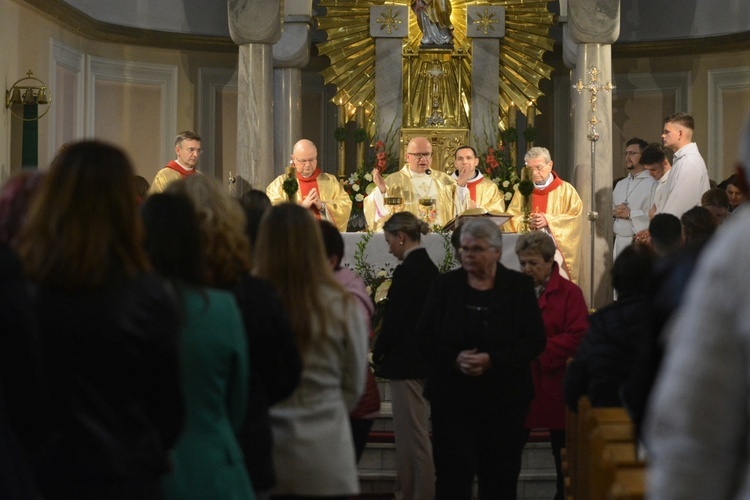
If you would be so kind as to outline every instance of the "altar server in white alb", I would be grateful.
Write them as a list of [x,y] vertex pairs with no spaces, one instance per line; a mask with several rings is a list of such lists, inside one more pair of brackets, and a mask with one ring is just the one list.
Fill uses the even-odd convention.
[[641,162],[641,154],[648,144],[645,140],[638,138],[633,138],[627,141],[624,154],[626,168],[629,174],[617,183],[613,192],[613,231],[615,236],[613,256],[615,260],[622,250],[631,244],[635,234],[648,228],[650,221],[648,213],[652,206],[655,192],[658,184]]
[[[704,499],[750,499],[750,425],[748,421],[748,408],[750,404],[750,315],[747,298],[750,292],[750,213],[731,216],[702,251],[696,270],[692,276],[682,304],[667,328],[665,356],[651,399],[646,425],[646,439],[649,449],[649,466],[647,490],[650,498],[665,500]],[[750,175],[750,121],[746,123],[740,139],[738,176],[744,193],[750,192],[746,180]]]
[[706,165],[696,145],[692,140],[694,125],[693,117],[684,113],[676,113],[665,118],[663,132],[661,136],[664,146],[675,152],[671,172],[665,187],[667,198],[662,212],[673,214],[679,218],[689,209],[700,204],[701,197],[710,187]]

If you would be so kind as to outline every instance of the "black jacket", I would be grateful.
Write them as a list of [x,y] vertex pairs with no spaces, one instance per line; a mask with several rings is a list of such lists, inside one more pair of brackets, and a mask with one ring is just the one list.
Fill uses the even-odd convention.
[[568,366],[565,382],[565,395],[566,403],[571,409],[576,410],[579,397],[587,394],[593,407],[622,406],[620,390],[623,384],[630,375],[644,339],[650,330],[651,312],[648,298],[644,295],[619,300],[599,310],[590,317],[590,326],[581,343],[572,363]]
[[[466,296],[470,293],[466,272],[461,268],[438,277],[424,310],[419,326],[420,344],[430,367],[430,371],[425,390],[425,396],[433,402],[438,401],[484,406],[495,408],[528,404],[534,394],[530,362],[543,352],[546,344],[546,333],[532,283],[529,277],[498,264],[490,305],[485,313],[484,327],[479,331],[467,328],[467,308]],[[460,351],[475,348],[490,355],[492,368],[480,376],[474,378],[463,374],[456,368],[456,359]]]
[[184,412],[180,387],[178,340],[180,321],[173,296],[162,280],[152,275],[143,274],[133,279],[111,284],[96,290],[81,292],[64,292],[38,288],[34,298],[34,309],[44,347],[44,357],[51,390],[51,410],[47,416],[51,427],[39,458],[38,475],[43,493],[48,499],[104,499],[161,498],[161,476],[169,469],[168,451],[176,441],[182,429]]
[[417,248],[408,254],[402,263],[395,268],[390,287],[381,330],[376,340],[373,351],[373,357],[376,367],[376,376],[389,379],[424,379],[428,373],[428,367],[418,347],[416,327],[432,284],[439,275],[439,271],[424,248]]

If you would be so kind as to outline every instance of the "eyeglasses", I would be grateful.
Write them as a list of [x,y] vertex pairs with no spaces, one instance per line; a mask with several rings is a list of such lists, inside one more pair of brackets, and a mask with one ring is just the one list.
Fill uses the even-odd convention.
[[629,156],[640,155],[641,153],[642,152],[629,151],[625,151],[624,154],[625,157]]
[[546,168],[549,164],[550,163],[542,163],[536,166],[532,166],[527,164],[525,166],[532,169],[538,172],[539,172]]
[[427,158],[425,159],[430,159],[432,154],[431,152],[423,153],[415,153],[407,152],[406,154],[414,157],[418,159]]
[[493,247],[470,246],[472,247],[461,246],[459,249],[462,254],[479,254],[484,252]]
[[317,160],[317,158],[307,159],[300,159],[293,156],[293,159],[297,162],[303,164],[312,164],[316,162]]

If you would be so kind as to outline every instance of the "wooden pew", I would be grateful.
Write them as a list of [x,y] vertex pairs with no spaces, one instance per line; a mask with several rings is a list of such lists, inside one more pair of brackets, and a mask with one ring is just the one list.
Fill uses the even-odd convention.
[[646,498],[646,468],[642,466],[638,467],[622,467],[617,469],[615,473],[615,478],[607,496],[607,500],[642,500]]

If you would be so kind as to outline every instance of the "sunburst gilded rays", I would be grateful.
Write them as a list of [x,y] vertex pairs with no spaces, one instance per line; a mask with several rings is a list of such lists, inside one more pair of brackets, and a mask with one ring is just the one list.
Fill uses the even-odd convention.
[[[325,14],[317,18],[318,28],[326,32],[327,40],[317,45],[319,54],[329,56],[332,66],[321,72],[326,84],[333,84],[337,92],[333,100],[338,105],[346,105],[347,120],[354,116],[356,106],[364,106],[369,118],[374,110],[375,57],[374,42],[369,35],[369,10],[371,6],[386,4],[385,0],[321,0],[319,6],[326,9]],[[543,53],[553,49],[553,42],[548,32],[556,17],[549,12],[547,2],[534,0],[489,0],[482,5],[497,5],[505,7],[506,35],[501,41],[499,58],[500,66],[499,98],[502,115],[507,115],[508,108],[512,103],[522,109],[543,95],[539,87],[541,80],[550,78],[552,68],[542,61]],[[461,49],[468,57],[454,58],[445,70],[452,70],[456,79],[461,74],[461,95],[455,95],[450,98],[458,100],[467,113],[470,91],[471,39],[467,36],[466,6],[476,4],[476,0],[453,0],[452,22],[454,27],[454,50]],[[419,50],[421,35],[414,15],[409,8],[408,37],[404,45],[415,52]],[[387,4],[410,6],[410,0],[395,0]],[[508,122],[505,117],[501,126],[505,128]],[[418,79],[414,79],[411,84],[416,85]],[[460,72],[456,64],[462,64]],[[418,71],[420,67],[415,65],[414,70]]]

